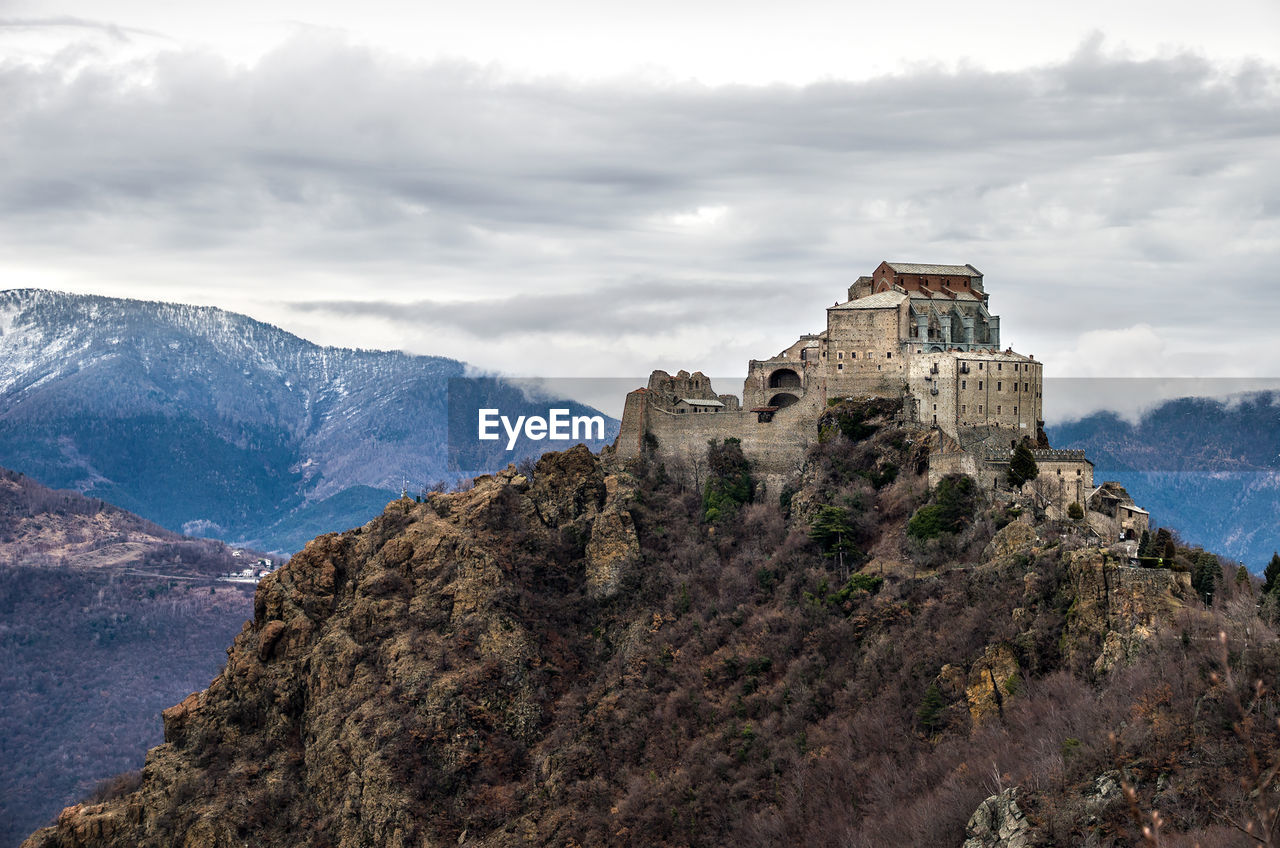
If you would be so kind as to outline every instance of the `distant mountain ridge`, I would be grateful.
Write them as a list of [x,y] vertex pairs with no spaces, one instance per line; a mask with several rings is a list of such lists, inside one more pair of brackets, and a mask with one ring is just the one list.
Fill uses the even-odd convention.
[[1085,449],[1095,464],[1095,481],[1115,478],[1123,483],[1139,504],[1151,510],[1153,522],[1175,529],[1188,541],[1236,558],[1258,573],[1280,544],[1280,404],[1280,397],[1267,391],[1224,400],[1196,397],[1167,401],[1148,411],[1134,424],[1109,411],[1046,428],[1054,447]]
[[174,575],[185,577],[213,577],[239,570],[259,555],[232,549],[221,541],[185,537],[96,498],[87,498],[75,492],[50,490],[23,474],[0,468],[0,567],[71,569]]
[[[446,464],[446,391],[449,379],[466,375],[466,365],[454,359],[391,352],[323,347],[249,317],[214,308],[22,289],[0,292],[0,463],[27,473],[52,487],[73,489],[114,503],[171,529],[294,551],[316,534],[362,524],[398,493],[403,480],[418,485],[452,476]],[[496,383],[509,406],[524,402],[518,389]]]

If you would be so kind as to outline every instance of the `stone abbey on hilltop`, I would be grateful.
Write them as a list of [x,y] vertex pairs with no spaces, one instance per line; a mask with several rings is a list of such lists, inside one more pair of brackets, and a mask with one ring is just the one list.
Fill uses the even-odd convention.
[[1147,526],[1148,517],[1116,483],[1094,486],[1093,466],[1082,451],[1050,449],[1043,430],[1043,367],[1034,357],[1000,347],[1000,318],[990,312],[982,273],[973,266],[885,262],[848,288],[846,300],[827,307],[825,331],[805,335],[772,358],[750,361],[742,395],[717,394],[703,373],[653,371],[647,386],[627,395],[616,449],[621,457],[636,456],[648,445],[667,457],[692,459],[705,450],[708,441],[736,437],[768,486],[777,486],[800,467],[806,450],[817,437],[817,421],[831,400],[871,396],[902,398],[904,424],[931,432],[930,483],[949,473],[968,473],[989,489],[1003,486],[1014,447],[1029,438],[1041,474],[1031,486],[1049,512],[1064,514],[1073,502],[1082,505],[1098,533],[1111,538],[1136,538]]

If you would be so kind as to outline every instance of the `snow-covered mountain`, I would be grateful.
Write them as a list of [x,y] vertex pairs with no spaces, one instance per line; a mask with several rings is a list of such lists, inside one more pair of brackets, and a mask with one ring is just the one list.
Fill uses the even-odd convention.
[[[172,529],[291,551],[315,534],[359,524],[381,509],[407,479],[413,486],[450,477],[446,461],[448,379],[465,375],[465,364],[448,358],[322,347],[249,317],[212,308],[25,289],[0,292],[0,464],[28,473],[47,485],[74,489],[112,502]],[[494,382],[510,405],[522,397],[516,388]]]

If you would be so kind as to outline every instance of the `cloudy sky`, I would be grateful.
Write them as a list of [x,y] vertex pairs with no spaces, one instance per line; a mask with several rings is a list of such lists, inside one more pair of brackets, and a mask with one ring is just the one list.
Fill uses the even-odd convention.
[[830,0],[783,3],[669,0],[430,3],[226,2],[200,5],[138,0],[0,3],[0,288],[35,287],[217,305],[270,321],[318,342],[448,355],[507,373],[565,376],[639,375],[684,367],[732,377],[824,322],[824,309],[881,260],[972,263],[982,270],[1007,342],[1064,376],[1275,377],[1280,346],[1280,6],[1270,0],[1083,2],[1069,4],[897,2],[890,10]]

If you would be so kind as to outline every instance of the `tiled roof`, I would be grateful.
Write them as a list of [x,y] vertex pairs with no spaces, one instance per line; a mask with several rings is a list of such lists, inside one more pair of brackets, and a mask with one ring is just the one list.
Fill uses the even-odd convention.
[[885,263],[897,273],[946,276],[981,277],[982,273],[970,265],[947,265],[891,262]]
[[893,308],[898,306],[907,299],[907,295],[897,291],[886,291],[870,295],[831,307],[831,309],[876,309]]
[[683,402],[693,406],[723,407],[724,405],[720,400],[680,398]]

